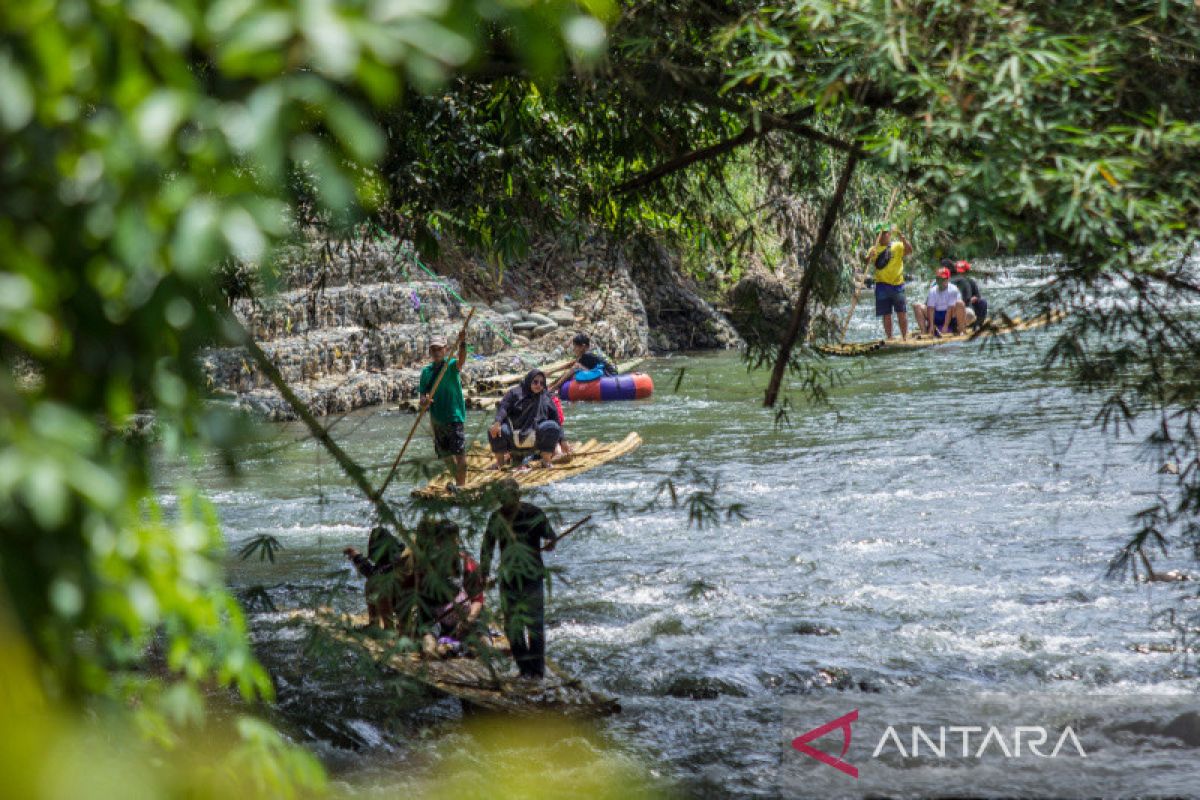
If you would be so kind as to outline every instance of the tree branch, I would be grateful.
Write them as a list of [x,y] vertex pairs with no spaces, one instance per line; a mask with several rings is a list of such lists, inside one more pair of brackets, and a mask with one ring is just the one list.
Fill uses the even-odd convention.
[[291,405],[312,435],[331,455],[344,472],[373,505],[382,520],[392,526],[397,535],[403,535],[403,527],[388,504],[376,494],[366,477],[365,472],[332,438],[306,405],[295,393],[271,360],[236,318],[231,313],[225,315],[226,321],[232,326],[254,362],[285,400]]
[[772,126],[764,124],[756,128],[749,124],[740,134],[710,146],[691,151],[668,161],[616,186],[612,191],[616,194],[624,194],[644,187],[670,174],[681,170],[695,163],[722,155],[773,130]]
[[780,349],[764,399],[764,407],[772,408],[776,402],[795,342],[806,339],[809,318],[808,306],[817,271],[831,232],[838,216],[851,178],[859,159],[857,153],[851,152],[827,207],[803,275],[799,294],[788,329],[781,343]]
[[868,159],[870,154],[856,145],[820,131],[796,120],[796,116],[811,117],[811,112],[807,110],[791,116],[780,116],[772,114],[758,113],[757,125],[749,124],[737,135],[710,146],[693,150],[661,164],[618,185],[612,190],[614,194],[625,194],[642,188],[668,175],[686,168],[696,163],[723,155],[738,147],[753,141],[775,130],[784,131],[816,141],[832,148],[852,155],[857,159]]

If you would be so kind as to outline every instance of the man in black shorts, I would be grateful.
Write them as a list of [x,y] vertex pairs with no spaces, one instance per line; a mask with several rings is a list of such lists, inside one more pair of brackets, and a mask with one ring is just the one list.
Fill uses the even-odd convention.
[[[429,351],[433,361],[422,370],[419,385],[420,402],[423,408],[428,407],[433,429],[435,452],[439,458],[452,458],[456,472],[456,487],[460,489],[465,485],[467,474],[466,443],[464,426],[466,415],[466,408],[462,390],[460,367],[466,356],[465,340],[460,344],[456,358],[446,359],[447,342],[443,336],[434,336],[431,341]],[[433,386],[444,366],[446,371],[432,398]]]

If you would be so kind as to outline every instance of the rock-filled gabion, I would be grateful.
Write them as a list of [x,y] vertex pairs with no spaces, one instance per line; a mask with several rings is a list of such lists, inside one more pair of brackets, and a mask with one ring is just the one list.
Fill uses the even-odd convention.
[[[261,342],[261,346],[289,383],[317,380],[326,376],[351,374],[359,371],[374,372],[425,364],[430,339],[436,332],[453,341],[463,321],[459,319],[428,325],[392,325],[376,328],[335,327],[289,337]],[[237,392],[243,392],[270,386],[267,379],[239,347],[210,351],[204,356],[203,365],[213,385]],[[499,352],[505,345],[500,333],[505,332],[503,326],[476,328],[474,322],[467,336],[468,347],[475,353],[487,354]]]
[[[467,311],[446,287],[461,295],[460,285],[450,279],[435,280],[411,265],[400,246],[361,241],[336,252],[317,243],[291,249],[267,277],[280,291],[234,302],[233,310],[299,396],[318,414],[341,413],[362,407],[413,398],[431,337],[438,333],[453,343]],[[662,252],[655,253],[656,264],[636,280],[626,248],[594,235],[566,246],[561,242],[541,242],[526,261],[506,270],[509,295],[491,304],[472,301],[477,310],[467,337],[471,353],[462,375],[468,392],[478,379],[516,372],[564,358],[575,333],[584,329],[609,357],[620,360],[647,354],[651,335],[644,295],[653,296],[654,318],[670,332],[659,348],[736,346],[739,341],[726,321],[683,282],[659,280]],[[296,416],[241,348],[208,350],[201,362],[214,392],[275,421]],[[682,323],[671,309],[683,309]]]

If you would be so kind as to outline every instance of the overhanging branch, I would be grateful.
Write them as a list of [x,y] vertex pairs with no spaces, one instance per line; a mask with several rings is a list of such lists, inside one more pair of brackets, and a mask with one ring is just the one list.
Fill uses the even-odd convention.
[[808,125],[774,115],[761,115],[757,125],[749,124],[739,134],[712,145],[682,154],[616,186],[613,190],[613,194],[625,194],[645,187],[672,173],[680,171],[696,163],[718,157],[776,130],[782,131],[810,139],[863,160],[869,158],[869,153],[856,145],[820,131]]
[[852,152],[848,157],[823,217],[802,278],[799,295],[788,328],[780,345],[780,349],[764,399],[764,406],[770,408],[775,405],[796,342],[806,340],[810,316],[809,307],[812,289],[828,240],[838,216],[851,178],[858,162],[858,156]]
[[720,156],[760,137],[774,128],[768,125],[762,125],[757,128],[748,125],[740,134],[713,145],[688,152],[649,170],[615,187],[613,191],[616,194],[624,194],[644,187],[670,174],[681,170],[695,163]]

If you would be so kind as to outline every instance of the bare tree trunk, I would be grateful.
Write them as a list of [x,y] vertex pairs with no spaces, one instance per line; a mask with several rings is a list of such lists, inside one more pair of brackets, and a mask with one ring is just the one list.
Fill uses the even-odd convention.
[[848,185],[858,161],[858,154],[850,152],[833,194],[830,200],[821,223],[802,278],[799,296],[795,305],[789,326],[780,345],[780,349],[764,399],[764,407],[774,407],[796,342],[806,339],[810,318],[809,305],[817,270],[826,248],[828,240],[840,211]]

